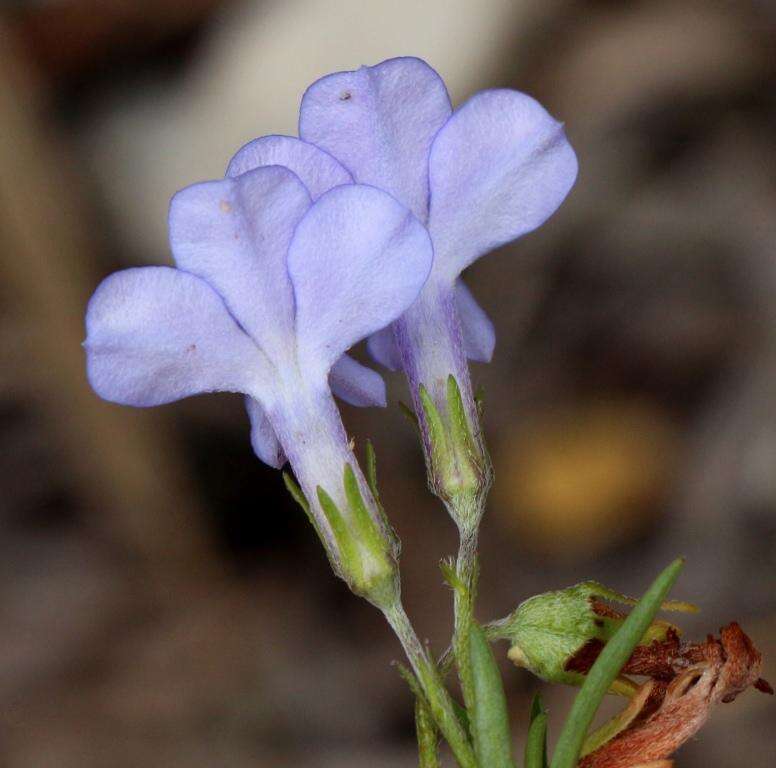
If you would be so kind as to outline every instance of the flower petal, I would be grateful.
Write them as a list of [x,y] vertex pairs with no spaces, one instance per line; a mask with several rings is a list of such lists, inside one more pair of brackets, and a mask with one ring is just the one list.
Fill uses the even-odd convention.
[[413,303],[428,276],[432,260],[432,247],[426,230],[408,210],[387,194],[375,188],[361,185],[344,185],[326,192],[313,206],[297,227],[288,253],[288,271],[293,285],[296,304],[296,329],[299,364],[303,370],[327,372],[342,353],[359,340],[390,323]]
[[230,311],[243,327],[273,360],[281,359],[293,345],[293,294],[286,268],[286,255],[294,229],[311,204],[309,193],[295,174],[279,165],[253,169],[235,178],[196,184],[177,193],[172,199],[169,219],[171,245],[177,266],[208,281],[223,298]]
[[333,393],[342,400],[351,405],[362,407],[376,406],[385,407],[387,403],[385,383],[380,375],[375,371],[361,364],[348,355],[344,355],[332,366],[329,376],[329,383]]
[[431,148],[429,172],[431,194],[429,224],[435,250],[435,274],[445,274],[452,279],[481,255],[538,227],[558,208],[572,187],[577,174],[577,160],[560,123],[554,120],[539,103],[527,95],[512,90],[491,90],[476,94],[461,107],[438,133]]
[[[464,352],[468,359],[480,362],[491,362],[495,344],[495,330],[492,322],[463,281],[459,278],[456,282],[455,300],[460,322]],[[391,325],[371,335],[367,343],[367,349],[374,360],[392,372],[402,369],[402,360]]]
[[287,460],[273,428],[267,417],[263,407],[259,401],[249,395],[245,400],[251,427],[251,444],[256,455],[265,463],[274,468],[279,469],[285,464]]
[[215,291],[204,281],[192,275],[167,267],[145,267],[125,270],[111,275],[101,283],[89,303],[86,318],[87,338],[84,344],[87,354],[87,375],[92,388],[104,399],[125,405],[150,406],[174,401],[193,394],[215,391],[261,392],[268,379],[268,363],[254,343],[238,326]]
[[400,352],[395,340],[392,324],[372,334],[367,341],[367,349],[374,360],[389,370],[394,371],[399,371],[402,367],[402,362]]
[[422,60],[410,57],[389,59],[373,67],[362,67],[358,70],[331,74],[313,83],[303,96],[300,110],[299,133],[301,138],[315,144],[335,156],[353,175],[357,182],[371,184],[387,191],[410,208],[422,221],[426,220],[428,208],[428,154],[433,137],[451,115],[450,100],[443,82],[437,73]]
[[464,351],[468,359],[479,362],[491,362],[495,345],[495,329],[491,320],[476,300],[461,278],[456,281],[455,299],[456,307],[460,319]]
[[253,140],[241,148],[230,161],[226,174],[229,177],[235,177],[259,167],[273,165],[286,167],[296,174],[308,190],[313,200],[335,186],[354,182],[351,175],[335,158],[318,147],[294,137],[278,135],[270,135]]

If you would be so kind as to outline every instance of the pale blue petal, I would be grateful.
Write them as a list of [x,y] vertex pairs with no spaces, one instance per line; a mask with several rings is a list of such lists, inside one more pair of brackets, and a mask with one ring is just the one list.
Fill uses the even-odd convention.
[[130,269],[113,274],[102,282],[89,302],[86,318],[87,375],[92,388],[104,399],[125,405],[150,406],[171,402],[195,394],[214,391],[230,391],[257,394],[265,390],[269,374],[268,364],[261,352],[230,315],[221,299],[207,283],[192,275],[167,267],[147,267]]
[[180,268],[203,278],[216,289],[241,325],[273,360],[281,359],[293,345],[293,294],[286,268],[286,255],[294,229],[311,204],[309,193],[295,174],[277,165],[252,170],[235,178],[196,184],[177,193],[172,199],[169,218],[171,246],[175,260]]
[[558,208],[572,187],[577,175],[577,159],[565,136],[562,124],[554,120],[540,104],[527,95],[512,90],[491,90],[476,94],[459,109],[436,136],[431,149],[429,175],[431,192],[429,226],[435,249],[435,274],[452,279],[481,255],[538,227]]
[[276,435],[275,431],[266,415],[264,408],[259,401],[249,396],[245,398],[247,412],[250,420],[251,428],[251,444],[256,455],[265,463],[274,468],[279,469],[286,463],[286,457]]
[[444,83],[436,72],[419,58],[404,57],[387,60],[373,67],[363,67],[354,71],[334,73],[315,82],[305,93],[300,108],[299,134],[302,139],[315,144],[335,156],[353,175],[357,182],[371,184],[387,191],[410,208],[422,221],[426,220],[428,208],[428,156],[432,139],[451,114],[451,105]]
[[372,334],[367,341],[367,347],[368,351],[374,360],[389,370],[394,371],[399,371],[402,367],[402,362],[399,350],[394,337],[393,326],[390,325]]
[[353,179],[346,169],[331,155],[316,146],[294,137],[275,135],[270,135],[253,140],[241,148],[231,160],[227,170],[227,176],[234,177],[259,167],[273,165],[286,167],[295,173],[307,188],[314,201],[322,194],[337,185],[352,183]]
[[491,362],[495,346],[495,329],[491,320],[479,304],[463,281],[459,279],[456,283],[455,302],[461,325],[462,337],[464,351],[468,359],[479,362]]
[[385,383],[380,375],[375,371],[361,364],[348,355],[343,355],[332,367],[329,374],[329,383],[332,391],[337,397],[351,405],[362,407],[376,406],[385,407],[387,403]]
[[408,210],[387,194],[375,188],[362,185],[345,185],[333,189],[319,199],[298,225],[289,250],[288,267],[295,294],[297,345],[300,367],[304,370],[327,372],[338,358],[356,342],[393,321],[413,303],[428,276],[432,260],[432,247],[426,230]]

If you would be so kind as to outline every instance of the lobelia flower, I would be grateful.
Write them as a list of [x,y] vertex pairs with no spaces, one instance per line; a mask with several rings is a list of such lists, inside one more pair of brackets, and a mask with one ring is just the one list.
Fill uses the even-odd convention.
[[[382,607],[397,597],[396,545],[372,488],[358,468],[330,389],[354,403],[369,403],[383,399],[380,377],[343,354],[353,344],[395,319],[415,300],[431,268],[432,250],[427,232],[407,208],[379,189],[354,183],[332,158],[309,146],[302,177],[279,165],[240,168],[245,152],[235,158],[226,179],[192,185],[173,196],[169,219],[171,248],[177,267],[133,268],[111,275],[98,287],[87,308],[87,373],[93,389],[106,400],[133,406],[158,405],[203,392],[222,391],[245,393],[252,424],[252,443],[259,457],[277,467],[287,458],[302,488],[295,493],[321,538],[336,572],[356,591]],[[284,141],[265,142],[281,153]]]
[[429,229],[434,248],[434,266],[418,300],[389,328],[371,336],[368,348],[375,359],[390,368],[403,368],[409,382],[434,491],[444,500],[462,531],[475,531],[490,478],[490,464],[483,442],[466,359],[490,361],[495,339],[492,324],[460,280],[460,273],[483,254],[538,227],[559,207],[575,181],[578,163],[561,127],[532,97],[507,89],[478,92],[453,113],[444,83],[433,69],[417,58],[398,58],[353,71],[333,73],[313,83],[301,99],[299,136],[335,156],[357,181],[381,187],[409,207]]

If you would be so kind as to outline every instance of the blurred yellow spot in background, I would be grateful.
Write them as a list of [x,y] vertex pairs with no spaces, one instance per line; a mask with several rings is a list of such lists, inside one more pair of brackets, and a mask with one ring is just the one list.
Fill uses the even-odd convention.
[[519,537],[521,545],[538,553],[575,559],[593,557],[605,550],[634,538],[654,524],[661,512],[661,506],[670,488],[678,453],[677,427],[658,405],[643,401],[598,401],[560,410],[545,410],[535,417],[496,453],[496,513],[502,525]]

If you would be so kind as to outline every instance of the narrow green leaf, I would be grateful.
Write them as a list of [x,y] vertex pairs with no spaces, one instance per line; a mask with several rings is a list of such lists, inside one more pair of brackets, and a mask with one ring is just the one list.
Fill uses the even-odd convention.
[[505,695],[499,671],[489,644],[482,629],[476,622],[471,622],[469,641],[474,701],[473,712],[470,712],[471,727],[477,759],[480,765],[489,768],[514,768],[511,755],[511,740]]
[[350,572],[357,582],[363,578],[363,568],[360,555],[356,544],[339,509],[336,504],[321,486],[317,486],[317,494],[320,505],[328,521],[340,552],[339,553],[346,571]]
[[[597,582],[589,582],[591,590],[608,600],[632,606],[637,604],[638,600],[634,598],[630,597]],[[697,613],[701,610],[697,605],[684,601],[668,600],[670,601],[663,601],[660,606],[660,611],[674,612]]]
[[684,564],[684,560],[680,558],[669,565],[656,579],[613,637],[608,641],[586,678],[584,683],[573,704],[557,743],[551,764],[551,768],[575,768],[590,725],[603,698],[649,626],[668,592],[675,582]]
[[355,472],[350,464],[345,464],[343,476],[344,489],[348,503],[353,514],[353,519],[360,537],[373,554],[383,553],[386,548],[386,543],[381,535],[380,531],[371,516],[364,502]]
[[529,728],[525,750],[525,760],[524,764],[525,768],[547,768],[547,760],[546,737],[548,716],[545,714],[541,714],[533,720]]
[[416,698],[415,707],[415,720],[419,757],[419,768],[440,768],[438,752],[438,734],[430,711],[426,703],[420,698]]
[[538,715],[546,714],[546,712],[540,692],[537,691],[532,700],[529,716],[529,724],[533,722]]
[[530,723],[525,747],[524,768],[547,768],[547,751],[546,747],[547,715],[540,695],[537,691],[532,701],[530,713]]

